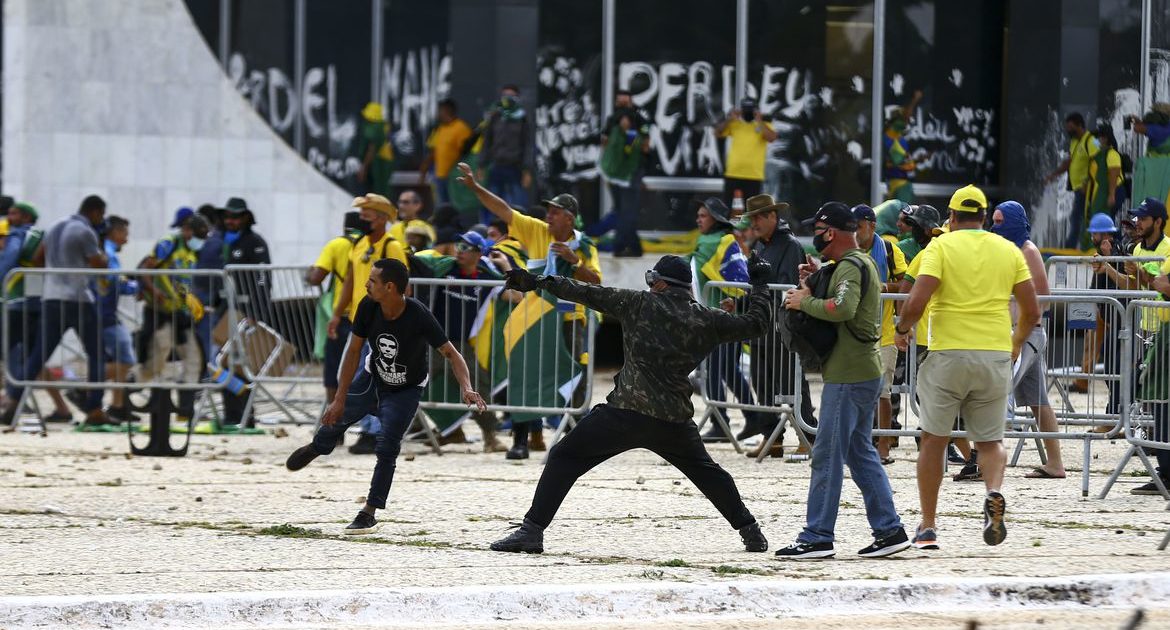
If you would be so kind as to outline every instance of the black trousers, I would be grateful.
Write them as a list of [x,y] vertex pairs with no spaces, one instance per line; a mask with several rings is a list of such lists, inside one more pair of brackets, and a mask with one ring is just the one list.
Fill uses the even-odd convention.
[[543,527],[550,524],[565,497],[579,477],[611,457],[636,448],[644,448],[657,454],[684,473],[712,503],[733,528],[739,529],[756,521],[743,502],[732,477],[709,457],[694,422],[670,422],[600,403],[583,417],[576,427],[551,449],[526,518]]

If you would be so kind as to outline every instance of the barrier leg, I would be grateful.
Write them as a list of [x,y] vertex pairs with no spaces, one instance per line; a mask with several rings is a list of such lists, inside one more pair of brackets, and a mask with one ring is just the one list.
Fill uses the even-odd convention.
[[744,450],[735,436],[723,414],[715,413],[709,411],[708,413],[713,416],[715,420],[732,444],[738,454],[742,454]]
[[1106,482],[1101,492],[1097,498],[1100,499],[1105,499],[1112,487],[1124,471],[1130,460],[1134,455],[1136,451],[1136,447],[1130,445],[1126,452],[1122,457]]
[[[784,430],[790,416],[789,411],[785,410],[781,412],[780,420],[776,427],[768,437],[762,446],[756,459],[757,463],[762,463],[767,457],[772,446]],[[798,429],[797,434],[801,433]]]
[[1091,463],[1091,439],[1086,436],[1084,440],[1083,457],[1083,464],[1081,490],[1083,498],[1088,497],[1089,491],[1090,461]]
[[145,448],[138,448],[133,441],[133,423],[127,423],[127,432],[130,443],[131,454],[143,456],[180,457],[187,455],[191,434],[193,433],[194,417],[188,419],[188,428],[186,440],[181,449],[172,449],[170,442],[170,420],[172,407],[170,397],[170,391],[162,388],[152,388],[149,407],[150,411],[150,425],[148,442]]
[[418,422],[424,435],[426,442],[430,445],[433,452],[438,456],[442,455],[441,445],[439,443],[437,427],[425,411],[420,408],[416,412],[415,418]]
[[[1158,551],[1163,551],[1167,549],[1168,546],[1170,546],[1170,529],[1169,527],[1165,536],[1158,547]],[[1167,504],[1167,510],[1170,510],[1170,503]]]

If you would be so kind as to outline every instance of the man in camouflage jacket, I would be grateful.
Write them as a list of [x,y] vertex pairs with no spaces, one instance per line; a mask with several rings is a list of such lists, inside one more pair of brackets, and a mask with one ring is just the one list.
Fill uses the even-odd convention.
[[620,322],[623,332],[624,366],[615,379],[615,387],[604,404],[596,405],[563,440],[553,447],[537,487],[532,505],[519,529],[490,547],[496,551],[542,553],[543,534],[568,492],[580,476],[607,459],[634,448],[650,449],[686,474],[740,534],[747,551],[760,552],[767,550],[767,542],[752,514],[747,509],[731,476],[709,457],[693,420],[692,387],[687,376],[720,344],[757,337],[764,333],[771,321],[770,301],[766,286],[770,265],[754,256],[749,264],[749,275],[753,285],[746,314],[734,315],[698,304],[691,296],[691,271],[686,261],[677,256],[664,256],[646,276],[650,291],[635,291],[586,284],[562,277],[533,275],[521,269],[507,273],[507,287],[518,291],[544,290],[561,299],[580,303]]

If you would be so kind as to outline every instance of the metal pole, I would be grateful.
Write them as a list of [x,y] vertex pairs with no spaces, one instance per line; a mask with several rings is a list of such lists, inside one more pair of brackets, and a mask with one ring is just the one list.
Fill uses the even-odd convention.
[[[602,75],[601,115],[600,124],[603,124],[612,112],[615,88],[614,84],[615,78],[614,60],[615,22],[616,0],[602,0]],[[605,216],[612,208],[612,201],[605,191],[604,181],[599,173],[598,180],[600,205],[599,209],[600,213],[599,219]],[[609,130],[602,129],[600,133],[605,133]]]
[[294,129],[294,145],[298,153],[304,153],[304,138],[303,119],[301,108],[303,101],[303,94],[305,66],[306,22],[306,12],[307,0],[296,0],[294,11],[294,79],[296,102],[289,105],[296,111],[295,119],[296,123]]
[[231,31],[231,0],[220,0],[219,31],[218,53],[220,62],[226,72],[227,69],[229,54],[229,42]]
[[[1141,36],[1140,41],[1141,49],[1139,78],[1140,104],[1141,102],[1139,117],[1151,107],[1150,64],[1152,6],[1153,0],[1142,0]],[[1137,155],[1144,155],[1146,147],[1146,138],[1144,134],[1137,134]]]
[[874,206],[883,200],[881,177],[882,159],[883,108],[884,78],[885,18],[886,0],[874,0],[873,33],[873,61],[871,91],[872,106],[871,115],[871,163],[870,184],[871,202]]
[[380,97],[380,67],[384,40],[383,21],[383,0],[371,0],[372,18],[371,41],[371,79],[370,83],[371,89],[370,102],[378,102]]
[[748,49],[748,0],[737,0],[736,47],[735,72],[735,103],[739,103],[746,95],[746,84]]

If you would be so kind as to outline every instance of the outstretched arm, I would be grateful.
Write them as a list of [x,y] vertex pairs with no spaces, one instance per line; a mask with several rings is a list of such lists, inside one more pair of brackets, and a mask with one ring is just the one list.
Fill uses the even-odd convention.
[[621,318],[631,307],[634,302],[643,291],[638,291],[588,284],[575,280],[557,276],[541,276],[536,279],[536,288],[546,290],[558,298],[578,303],[599,312]]
[[748,307],[746,313],[740,315],[736,315],[713,309],[710,313],[710,320],[707,325],[708,330],[712,331],[719,344],[755,338],[765,334],[772,319],[771,301],[768,290],[752,290],[747,299]]

